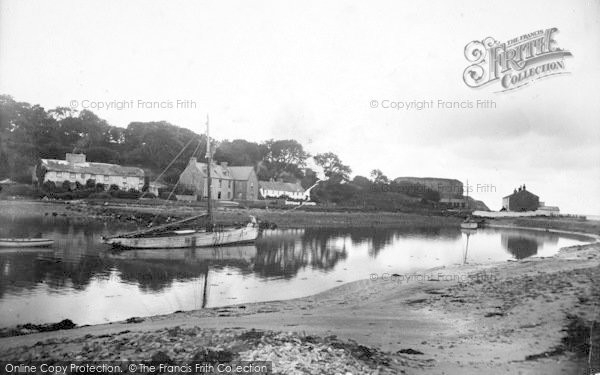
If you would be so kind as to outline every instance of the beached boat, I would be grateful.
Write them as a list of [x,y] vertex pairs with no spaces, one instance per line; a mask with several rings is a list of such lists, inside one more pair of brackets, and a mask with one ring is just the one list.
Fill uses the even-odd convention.
[[52,246],[55,240],[43,238],[0,238],[0,248],[24,248],[41,247],[45,247]]
[[[234,226],[219,226],[215,225],[212,212],[211,181],[211,169],[210,166],[207,170],[207,190],[208,194],[207,205],[207,214],[193,217],[153,228],[112,237],[103,237],[103,242],[118,248],[133,249],[170,249],[181,248],[214,247],[253,242],[260,234],[259,226],[255,218],[251,216],[249,224]],[[210,140],[207,120],[207,154],[208,166],[212,165],[212,154],[210,148]],[[204,219],[204,225],[192,224],[199,219]]]

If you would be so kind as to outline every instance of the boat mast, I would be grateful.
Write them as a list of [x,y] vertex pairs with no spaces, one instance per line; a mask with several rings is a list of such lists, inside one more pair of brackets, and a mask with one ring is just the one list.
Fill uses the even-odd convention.
[[468,178],[466,181],[466,199],[465,203],[466,203],[465,205],[467,209],[468,211],[469,209],[469,199],[468,199],[469,197],[468,192],[469,194],[469,189]]
[[211,174],[212,164],[212,155],[210,143],[209,128],[209,117],[207,113],[206,129],[207,147],[206,157],[207,159],[207,187],[208,193],[207,195],[208,199],[207,206],[208,218],[208,222],[206,230],[210,232],[213,230],[212,202]]

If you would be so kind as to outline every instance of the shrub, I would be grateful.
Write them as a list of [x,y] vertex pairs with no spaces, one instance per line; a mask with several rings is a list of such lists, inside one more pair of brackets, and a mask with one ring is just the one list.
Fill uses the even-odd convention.
[[95,179],[88,179],[85,186],[88,190],[89,189],[95,188],[96,184],[96,183]]
[[134,189],[129,190],[131,191],[115,190],[110,191],[110,195],[115,198],[122,199],[137,199],[141,196],[140,192]]
[[97,183],[95,187],[96,191],[101,192],[105,191],[105,184],[99,183]]
[[112,197],[112,196],[109,192],[103,191],[99,192],[96,192],[89,195],[88,198],[93,199],[105,199],[103,200],[111,199]]
[[66,192],[71,191],[71,184],[68,180],[64,180],[62,184],[62,189]]
[[109,188],[109,190],[110,192],[115,191],[119,191],[119,189],[118,185],[114,184],[111,184]]
[[56,192],[57,188],[56,184],[52,181],[45,181],[42,185],[42,190],[46,192]]

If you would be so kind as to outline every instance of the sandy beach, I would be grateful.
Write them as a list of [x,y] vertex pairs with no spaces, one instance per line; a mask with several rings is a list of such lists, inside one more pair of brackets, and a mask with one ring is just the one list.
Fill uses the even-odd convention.
[[[342,373],[473,374],[477,373],[568,374],[584,373],[589,365],[598,366],[600,357],[595,343],[590,357],[590,328],[594,340],[598,341],[600,314],[600,244],[593,242],[587,245],[564,248],[554,257],[537,257],[492,264],[471,264],[434,269],[411,275],[371,275],[371,279],[348,283],[314,296],[291,300],[239,305],[144,318],[133,318],[123,322],[2,338],[0,342],[0,358],[4,360],[109,360],[144,361],[149,360],[181,362],[195,360],[272,360],[274,373],[288,374],[301,373]],[[579,226],[586,233],[597,233],[597,226]]]

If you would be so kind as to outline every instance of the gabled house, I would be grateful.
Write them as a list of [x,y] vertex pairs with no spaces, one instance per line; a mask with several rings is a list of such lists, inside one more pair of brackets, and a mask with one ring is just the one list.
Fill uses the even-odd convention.
[[521,212],[522,211],[534,211],[538,209],[541,205],[540,204],[539,197],[526,189],[525,184],[517,189],[514,189],[513,194],[503,197],[502,202],[502,206],[505,211]]
[[144,170],[134,167],[126,167],[115,164],[88,162],[85,154],[66,153],[65,160],[49,159],[41,159],[34,169],[33,176],[34,181],[40,185],[47,181],[54,182],[57,186],[67,180],[73,187],[77,183],[85,185],[88,180],[93,180],[97,183],[104,184],[107,189],[110,185],[117,185],[120,189],[125,190],[133,189],[141,191],[144,185]]
[[[213,199],[220,200],[258,200],[258,179],[253,167],[249,166],[230,166],[225,161],[219,164],[213,163],[211,167],[211,195]],[[180,176],[179,181],[180,185],[195,191],[196,195],[203,199],[208,197],[207,181],[208,169],[207,163],[198,162],[196,158],[191,158],[188,164]]]

